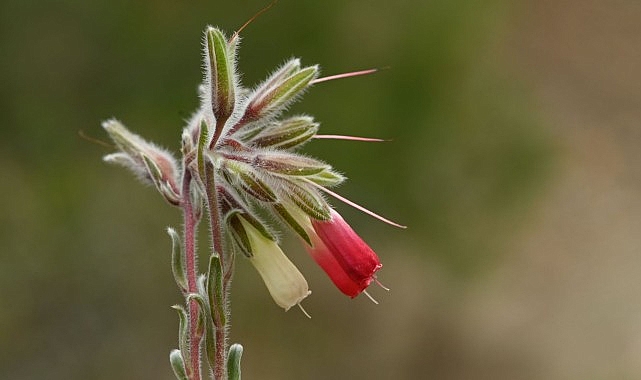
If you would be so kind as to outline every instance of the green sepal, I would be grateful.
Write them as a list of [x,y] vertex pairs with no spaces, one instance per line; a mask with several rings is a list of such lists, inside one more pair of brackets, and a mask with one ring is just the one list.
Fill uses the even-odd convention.
[[298,222],[288,211],[282,204],[274,204],[273,207],[275,211],[292,230],[302,238],[306,242],[311,246],[313,245],[309,236],[305,230]]
[[248,168],[250,170],[244,170],[240,167],[236,167],[235,170],[239,178],[241,187],[248,193],[255,198],[264,202],[275,202],[277,199],[275,192],[263,181],[259,178]]
[[241,361],[243,350],[242,345],[236,343],[231,345],[228,355],[227,360],[227,364],[228,380],[241,380]]
[[308,176],[305,178],[321,186],[329,186],[327,187],[335,186],[341,183],[345,180],[344,176],[336,172],[331,169],[327,169],[310,176]]
[[188,318],[186,310],[180,305],[173,305],[172,308],[177,311],[179,318],[179,334],[178,339],[179,349],[183,354],[183,358],[186,359],[187,363],[190,363],[189,339],[188,322]]
[[170,352],[170,363],[173,371],[175,375],[178,380],[189,380],[187,374],[185,363],[180,350],[175,349]]
[[237,132],[235,136],[240,140],[245,142],[249,142],[267,128],[270,125],[264,122],[257,121],[248,124],[244,126]]
[[190,293],[187,297],[187,301],[195,300],[199,306],[199,310],[204,322],[205,334],[205,346],[207,359],[211,368],[215,368],[215,328],[210,310],[207,302],[201,294],[195,293]]
[[297,58],[293,58],[280,67],[265,81],[259,85],[255,93],[255,96],[259,97],[263,95],[267,92],[290,76],[294,74],[300,70],[300,60]]
[[227,220],[227,218],[236,215],[236,214],[241,216],[256,229],[266,238],[275,241],[276,237],[272,234],[262,222],[247,210],[234,209],[230,211],[228,215],[224,218]]
[[307,116],[294,117],[272,124],[252,140],[253,145],[259,147],[269,147],[283,149],[289,149],[300,146],[310,140],[318,132],[319,124],[314,122],[312,118]]
[[288,77],[271,91],[268,96],[268,108],[278,108],[292,100],[306,88],[309,84],[318,74],[318,66],[311,66],[303,69]]
[[234,241],[238,246],[243,254],[248,257],[252,257],[252,250],[249,238],[245,229],[242,224],[238,218],[238,214],[242,214],[237,210],[232,210],[225,218],[225,223],[229,228],[230,234]]
[[172,241],[172,272],[177,285],[183,292],[187,292],[188,287],[186,275],[186,271],[184,261],[184,255],[182,249],[182,243],[180,238],[177,232],[172,228],[168,226],[167,231]]
[[293,176],[307,176],[317,174],[331,167],[327,164],[318,160],[293,153],[279,152],[270,152],[270,154],[260,155],[255,159],[257,166],[268,171],[279,174]]
[[234,53],[230,54],[229,46],[225,37],[221,31],[215,28],[209,27],[206,32],[207,50],[207,58],[209,63],[211,86],[211,102],[213,112],[218,126],[221,126],[229,117],[233,112],[235,101],[234,64]]
[[308,187],[304,187],[297,184],[292,181],[285,180],[283,182],[285,186],[284,193],[288,198],[306,214],[312,218],[318,220],[331,220],[330,207],[317,191]]
[[160,168],[155,161],[144,153],[139,154],[143,162],[149,176],[157,189],[169,203],[176,206],[180,205],[181,200],[180,195],[175,192],[168,184],[166,179]]
[[220,323],[221,327],[226,324],[226,316],[224,308],[223,274],[223,270],[219,255],[215,253],[210,256],[208,272],[207,276],[206,289],[209,301],[210,310]]
[[254,119],[266,115],[274,114],[280,111],[296,98],[305,90],[312,80],[316,78],[318,74],[318,66],[310,66],[294,72],[292,74],[276,83],[263,91],[257,92],[249,104],[246,112],[251,115],[250,119]]

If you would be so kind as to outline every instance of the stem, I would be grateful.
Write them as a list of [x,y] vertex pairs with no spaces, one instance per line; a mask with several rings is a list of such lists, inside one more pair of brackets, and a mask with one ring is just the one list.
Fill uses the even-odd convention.
[[228,329],[230,315],[230,311],[228,305],[228,283],[230,279],[231,265],[231,256],[224,251],[222,230],[218,196],[216,185],[215,173],[213,163],[208,162],[205,166],[206,185],[205,184],[207,204],[209,212],[210,226],[210,234],[214,254],[218,254],[220,258],[220,262],[224,272],[222,309],[225,314],[224,323],[223,322],[223,316],[218,312],[219,308],[212,310],[215,329],[215,358],[214,379],[226,379],[226,361]]
[[[191,200],[190,191],[190,187],[192,178],[191,173],[188,169],[185,169],[182,186],[182,202],[184,225],[184,248],[186,264],[188,289],[188,293],[198,293],[197,284],[197,261],[195,249],[195,231],[196,221]],[[199,317],[198,304],[194,299],[189,302],[189,313],[190,357],[191,363],[188,367],[189,375],[190,380],[201,380],[200,367],[200,343],[202,338],[202,334],[198,332],[198,321]]]

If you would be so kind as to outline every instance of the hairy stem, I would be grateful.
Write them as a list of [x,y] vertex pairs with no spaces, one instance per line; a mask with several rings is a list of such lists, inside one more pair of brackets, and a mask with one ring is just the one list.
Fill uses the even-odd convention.
[[[197,261],[195,245],[195,228],[197,223],[194,212],[190,194],[190,189],[192,178],[190,170],[185,170],[182,186],[182,202],[184,225],[184,248],[186,264],[188,289],[188,293],[198,293],[197,284]],[[189,324],[190,346],[190,358],[191,362],[188,366],[189,376],[190,380],[200,380],[201,376],[200,372],[201,368],[200,361],[200,343],[203,335],[198,331],[198,320],[199,318],[198,305],[194,299],[189,302]]]
[[225,316],[220,315],[219,311],[221,308],[214,308],[212,316],[215,328],[215,367],[213,370],[215,379],[226,379],[226,361],[228,328],[230,313],[228,305],[228,282],[229,272],[232,269],[230,265],[231,259],[230,255],[224,250],[222,228],[221,220],[214,168],[212,163],[208,162],[205,166],[205,171],[206,181],[205,185],[210,227],[210,236],[214,253],[219,255],[224,274],[222,307]]

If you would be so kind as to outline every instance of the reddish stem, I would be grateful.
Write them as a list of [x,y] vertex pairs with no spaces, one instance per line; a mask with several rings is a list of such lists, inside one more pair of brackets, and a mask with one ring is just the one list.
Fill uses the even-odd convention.
[[[187,273],[188,293],[198,293],[197,286],[197,264],[195,248],[195,232],[196,220],[194,216],[193,206],[191,202],[190,191],[190,187],[192,178],[190,170],[185,170],[183,177],[182,190],[182,202],[184,225],[184,248]],[[199,315],[198,304],[194,299],[189,302],[189,323],[190,345],[190,357],[191,363],[189,367],[190,372],[189,377],[192,380],[201,380],[200,367],[200,344],[202,337],[197,328]]]

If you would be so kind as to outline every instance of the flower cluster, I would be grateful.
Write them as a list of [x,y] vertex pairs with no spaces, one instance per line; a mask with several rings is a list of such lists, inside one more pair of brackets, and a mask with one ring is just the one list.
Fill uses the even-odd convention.
[[[220,30],[210,27],[205,31],[204,48],[205,79],[200,87],[201,104],[184,129],[182,139],[183,165],[178,165],[170,153],[132,133],[116,120],[110,120],[102,124],[120,151],[106,156],[104,160],[126,166],[140,178],[154,185],[170,204],[180,206],[188,199],[199,211],[206,205],[223,232],[222,250],[241,253],[249,259],[264,281],[275,302],[286,310],[300,303],[310,292],[303,276],[279,248],[275,234],[263,216],[270,215],[280,220],[300,237],[307,250],[341,292],[353,298],[366,289],[382,265],[374,252],[327,202],[322,193],[343,181],[344,177],[326,163],[299,153],[297,149],[316,136],[319,126],[311,116],[301,115],[281,118],[281,113],[318,79],[318,66],[302,66],[299,59],[290,59],[252,90],[242,87],[236,69],[236,54],[239,43],[238,34],[227,39]],[[187,172],[193,179],[193,186],[187,187],[189,194],[179,185]]]

